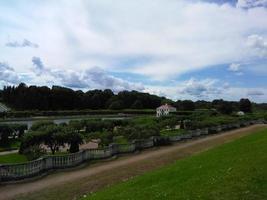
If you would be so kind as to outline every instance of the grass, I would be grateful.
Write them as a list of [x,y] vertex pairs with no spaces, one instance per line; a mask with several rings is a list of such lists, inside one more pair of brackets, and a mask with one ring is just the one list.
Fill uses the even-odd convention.
[[13,139],[8,141],[10,142],[4,145],[0,145],[0,152],[7,151],[15,149],[19,149],[21,142],[21,141],[17,139]]
[[156,123],[155,121],[156,117],[154,116],[143,116],[141,117],[136,117],[131,119],[131,121],[133,124],[140,125],[152,125]]
[[110,200],[114,199],[119,200],[144,200],[170,199],[189,200],[258,200],[267,199],[267,129],[245,137],[244,137],[233,142],[222,145],[218,147],[194,156],[181,160],[169,166],[163,168],[132,179],[125,182],[110,187],[81,199],[100,200],[106,199]]
[[[13,153],[5,155],[0,155],[0,164],[11,164],[27,162],[28,160],[26,156],[21,154],[16,153]],[[68,152],[55,152],[55,154],[54,155],[51,153],[47,153],[47,155],[55,156],[57,156],[66,155],[70,153]]]
[[1,155],[0,156],[0,164],[9,163],[19,163],[26,162],[27,160],[26,156],[16,153],[11,153],[13,154]]

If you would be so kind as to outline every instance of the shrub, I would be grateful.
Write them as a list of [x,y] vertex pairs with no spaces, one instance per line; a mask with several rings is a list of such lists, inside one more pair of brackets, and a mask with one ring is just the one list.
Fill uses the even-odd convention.
[[33,160],[37,159],[46,154],[46,150],[42,148],[41,149],[39,145],[33,145],[35,146],[31,146],[25,149],[23,154],[26,156],[28,160]]
[[160,136],[162,137],[156,137],[152,138],[154,139],[154,145],[157,146],[162,146],[171,144],[171,142],[169,138],[170,137],[164,136]]
[[36,123],[35,121],[31,127],[31,130],[34,131],[36,131],[43,128],[47,126],[54,125],[54,122],[52,121],[37,121]]

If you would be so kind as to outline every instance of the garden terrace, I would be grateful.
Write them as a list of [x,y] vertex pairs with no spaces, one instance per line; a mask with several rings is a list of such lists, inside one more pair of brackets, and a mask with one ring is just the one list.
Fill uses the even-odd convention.
[[[105,148],[93,150],[84,150],[73,154],[57,156],[45,156],[33,161],[19,164],[4,164],[0,166],[0,176],[1,182],[20,180],[31,177],[40,175],[49,171],[53,169],[62,169],[79,165],[84,162],[92,161],[93,160],[104,159],[112,157],[112,156],[127,153],[131,153],[135,151],[153,147],[157,144],[158,137],[154,138],[153,137],[149,139],[140,140],[136,140],[130,144],[114,144],[109,146]],[[203,129],[193,130],[185,134],[178,136],[169,136],[168,140],[172,142],[176,142],[207,135],[212,134],[221,133],[223,130],[223,125],[218,126],[205,128]],[[254,124],[263,123],[267,123],[263,120],[254,120],[252,121],[247,121],[243,126]],[[227,125],[227,130],[234,129],[239,127],[242,125],[239,123],[232,123]],[[167,138],[164,136],[164,140]]]

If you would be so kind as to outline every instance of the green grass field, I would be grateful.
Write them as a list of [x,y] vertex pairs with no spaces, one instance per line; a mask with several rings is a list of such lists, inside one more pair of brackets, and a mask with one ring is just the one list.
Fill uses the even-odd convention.
[[4,155],[0,155],[0,164],[9,163],[19,163],[26,162],[27,160],[26,156],[16,153],[11,153],[13,154]]
[[189,157],[186,159],[180,160],[173,164],[163,168],[132,179],[120,184],[115,185],[81,199],[96,200],[102,199],[113,200],[137,200],[175,199],[184,200],[260,200],[267,199],[267,129],[210,150],[194,156]]

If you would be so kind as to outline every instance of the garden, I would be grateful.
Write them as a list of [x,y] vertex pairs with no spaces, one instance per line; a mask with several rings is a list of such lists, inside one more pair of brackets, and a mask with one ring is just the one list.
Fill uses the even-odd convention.
[[208,110],[204,111],[196,111],[189,115],[172,115],[158,118],[153,116],[140,116],[127,119],[115,120],[111,119],[105,120],[98,119],[72,120],[68,123],[56,124],[51,121],[36,121],[28,131],[27,126],[16,124],[0,124],[0,131],[1,135],[0,142],[0,149],[3,151],[18,149],[18,153],[14,153],[7,155],[0,155],[0,163],[18,163],[33,160],[46,155],[59,155],[78,152],[81,144],[96,140],[99,148],[105,148],[112,144],[130,144],[134,141],[148,139],[152,137],[161,139],[156,141],[161,145],[170,144],[169,137],[183,135],[187,134],[190,130],[216,126],[226,124],[259,119],[266,119],[266,112],[261,112],[249,113],[243,116],[233,115],[227,115],[219,113],[213,110]]

